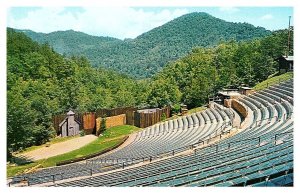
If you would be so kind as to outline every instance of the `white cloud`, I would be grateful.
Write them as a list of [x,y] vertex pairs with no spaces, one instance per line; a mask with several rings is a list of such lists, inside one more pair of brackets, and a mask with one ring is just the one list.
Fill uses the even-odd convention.
[[31,11],[24,17],[17,19],[10,15],[8,17],[8,26],[20,29],[30,29],[34,31],[48,33],[54,31],[71,29],[84,32],[92,35],[116,37],[121,39],[128,38],[134,38],[139,35],[163,24],[175,18],[188,13],[188,9],[176,9],[172,10],[164,9],[160,11],[145,11],[142,9],[137,9],[126,7],[83,7],[84,11],[73,13],[69,11],[64,11],[68,8],[59,7],[59,8],[49,7]]
[[232,14],[240,11],[238,8],[234,7],[221,7],[218,9],[222,12],[225,12],[229,14]]
[[267,15],[263,15],[263,16],[259,18],[262,20],[269,20],[273,19],[273,15],[269,14],[265,14]]

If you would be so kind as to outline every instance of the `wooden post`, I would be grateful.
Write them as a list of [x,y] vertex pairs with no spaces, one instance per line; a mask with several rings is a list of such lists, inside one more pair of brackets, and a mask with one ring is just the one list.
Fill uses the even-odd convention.
[[277,135],[276,133],[275,135],[275,140],[274,144],[276,145]]

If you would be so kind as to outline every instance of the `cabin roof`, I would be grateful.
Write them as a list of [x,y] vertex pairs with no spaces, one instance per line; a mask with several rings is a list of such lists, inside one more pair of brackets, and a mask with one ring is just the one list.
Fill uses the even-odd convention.
[[277,59],[283,59],[290,62],[293,62],[293,56],[282,56]]
[[251,90],[253,88],[248,87],[244,86],[246,87],[241,87],[241,89],[247,90]]
[[68,115],[75,115],[75,113],[74,112],[70,110],[67,114]]
[[226,92],[221,91],[217,93],[221,94],[219,95],[228,96],[240,96],[241,94],[235,91],[228,92],[224,91]]

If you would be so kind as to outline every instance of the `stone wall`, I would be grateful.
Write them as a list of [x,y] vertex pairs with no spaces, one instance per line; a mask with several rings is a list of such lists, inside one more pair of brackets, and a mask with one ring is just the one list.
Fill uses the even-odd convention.
[[232,99],[231,102],[231,107],[233,108],[241,114],[244,118],[246,117],[248,113],[247,111],[247,107],[246,107],[240,103],[238,103],[240,102],[234,99]]
[[245,93],[246,96],[250,95],[255,93],[255,90],[251,89],[252,90],[247,90]]
[[231,99],[224,99],[224,106],[228,108],[231,108]]

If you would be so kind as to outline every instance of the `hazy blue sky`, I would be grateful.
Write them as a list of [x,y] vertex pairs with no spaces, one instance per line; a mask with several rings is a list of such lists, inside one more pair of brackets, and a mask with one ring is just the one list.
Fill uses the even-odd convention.
[[[245,22],[271,30],[283,29],[288,27],[288,16],[293,16],[293,8],[291,7],[159,7],[73,7],[13,7],[8,10],[7,21],[7,26],[22,29],[30,29],[34,31],[47,33],[59,30],[66,30],[71,29],[84,32],[91,35],[116,37],[120,39],[129,38],[134,38],[139,35],[163,24],[179,16],[192,12],[206,12],[214,16],[227,21],[238,22]],[[293,24],[293,17],[292,18],[292,26]]]

